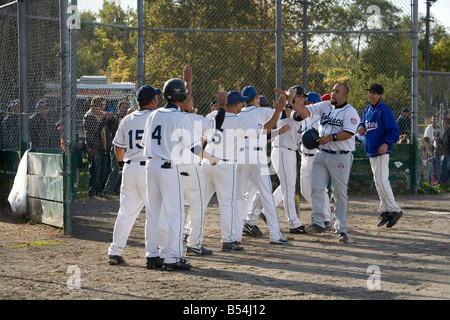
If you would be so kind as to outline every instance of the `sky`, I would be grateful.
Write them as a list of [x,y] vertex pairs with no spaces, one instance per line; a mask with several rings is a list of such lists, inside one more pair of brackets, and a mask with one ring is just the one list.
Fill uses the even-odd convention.
[[[450,21],[449,17],[450,13],[450,0],[437,0],[431,7],[430,11],[435,20],[439,21],[446,29],[450,34]],[[95,12],[102,6],[103,0],[78,0],[78,4],[80,11],[87,11],[89,10]],[[123,9],[128,7],[135,8],[137,7],[137,0],[117,0],[122,5]],[[419,0],[419,14],[426,15],[426,0]]]

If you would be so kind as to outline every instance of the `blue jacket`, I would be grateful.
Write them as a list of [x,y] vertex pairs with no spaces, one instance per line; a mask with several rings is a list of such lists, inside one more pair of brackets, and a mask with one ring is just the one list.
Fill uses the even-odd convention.
[[399,139],[400,131],[397,123],[389,106],[383,103],[380,100],[373,106],[369,104],[364,111],[363,121],[358,126],[362,126],[366,129],[365,140],[365,144],[364,149],[369,157],[375,157],[379,155],[378,150],[383,143],[388,144],[388,148],[387,153],[391,153],[392,147]]

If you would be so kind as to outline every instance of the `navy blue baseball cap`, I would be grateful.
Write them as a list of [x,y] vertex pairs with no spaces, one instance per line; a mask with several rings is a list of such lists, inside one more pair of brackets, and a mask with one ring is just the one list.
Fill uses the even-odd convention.
[[257,91],[256,90],[253,86],[246,86],[242,91],[242,96],[247,96],[249,100],[254,98],[254,97],[258,95]]
[[156,89],[149,85],[145,85],[141,87],[140,87],[137,92],[136,95],[136,100],[139,102],[149,102],[154,99],[155,95],[159,95],[163,92],[161,90],[156,88]]
[[240,92],[238,91],[229,91],[227,95],[227,105],[232,105],[237,104],[241,102],[244,102],[249,100],[249,97],[245,96],[242,96]]
[[265,96],[261,95],[259,96],[260,106],[268,106],[269,104],[268,100]]
[[308,102],[312,102],[317,103],[322,101],[322,100],[321,96],[317,93],[313,92],[309,92],[308,94],[307,92],[307,96],[306,101]]

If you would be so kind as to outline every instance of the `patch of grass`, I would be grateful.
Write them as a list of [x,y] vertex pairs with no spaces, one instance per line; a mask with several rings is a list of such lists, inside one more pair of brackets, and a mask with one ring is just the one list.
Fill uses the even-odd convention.
[[60,245],[61,243],[62,242],[55,240],[51,240],[53,241],[36,241],[28,243],[23,243],[15,245],[7,246],[8,248],[13,249],[29,247],[36,247],[54,245]]

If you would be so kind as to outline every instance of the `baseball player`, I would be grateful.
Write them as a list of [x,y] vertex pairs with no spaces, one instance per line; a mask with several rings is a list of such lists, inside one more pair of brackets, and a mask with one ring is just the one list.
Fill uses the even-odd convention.
[[[321,233],[325,231],[324,223],[326,219],[324,207],[325,199],[324,190],[327,186],[330,177],[334,189],[336,222],[335,227],[339,242],[348,242],[347,229],[348,182],[355,148],[354,134],[360,121],[358,111],[346,102],[349,91],[347,85],[338,82],[333,88],[330,101],[325,101],[307,106],[302,106],[296,103],[293,104],[293,108],[303,118],[320,116],[319,131],[320,137],[318,141],[320,149],[314,156],[312,171],[314,175],[314,182],[311,186],[312,204],[311,219],[313,223],[305,228],[308,233]],[[293,95],[290,91],[289,96]]]
[[[307,148],[302,144],[300,144],[301,163],[300,170],[300,186],[301,194],[310,205],[312,204],[311,192],[312,176],[312,165],[315,153],[319,150],[317,148],[311,150]],[[300,122],[300,129],[299,131],[300,135],[312,128],[319,129],[320,117],[309,117]],[[331,228],[331,221],[332,221],[330,204],[327,189],[325,189],[325,201],[324,206],[326,218],[324,224],[326,229]],[[308,105],[317,103],[322,101],[321,96],[314,92],[309,92],[304,105]]]
[[[265,123],[263,128],[258,124],[246,118],[237,115],[241,107],[242,102],[247,101],[249,97],[243,97],[239,91],[232,91],[227,94],[226,111],[225,119],[220,130],[216,131],[213,135],[209,135],[207,140],[206,151],[220,159],[220,163],[213,167],[206,160],[202,161],[202,166],[205,176],[205,180],[208,203],[215,191],[217,195],[221,215],[222,251],[239,251],[244,249],[236,242],[234,226],[238,224],[236,220],[241,221],[240,227],[237,229],[242,231],[242,218],[236,212],[234,203],[237,184],[237,176],[238,150],[245,145],[245,137],[252,131],[260,135],[262,129],[266,130],[271,127],[276,120],[277,112],[272,112],[272,117]],[[285,126],[276,131],[272,132],[273,135],[285,133],[291,127]]]
[[[211,255],[213,250],[209,250],[202,246],[203,236],[203,222],[205,210],[207,206],[204,174],[200,165],[202,158],[192,153],[189,149],[185,148],[182,152],[183,154],[182,161],[179,166],[180,168],[180,173],[184,191],[184,195],[189,205],[189,209],[186,221],[187,237],[186,255]],[[216,124],[215,117],[207,119],[200,115],[192,113],[193,105],[193,101],[191,91],[193,76],[191,67],[188,65],[184,67],[183,79],[186,83],[186,86],[189,93],[186,100],[181,107],[183,114],[191,120],[194,129],[193,134],[195,135],[194,139],[200,141],[205,132],[220,128],[221,123],[216,123],[220,126],[215,128]],[[216,115],[223,118],[225,117],[225,111],[224,106],[226,101],[225,91],[217,96],[221,99],[221,107]]]
[[[145,166],[146,158],[143,153],[143,150],[140,144],[145,128],[145,123],[147,118],[156,108],[161,91],[146,84],[137,91],[136,96],[139,105],[139,109],[131,114],[124,117],[119,126],[113,141],[114,148],[117,159],[122,172],[122,181],[120,191],[120,206],[114,228],[113,239],[108,251],[108,260],[109,264],[114,265],[121,264],[125,262],[122,254],[132,228],[138,215],[144,207],[146,201],[145,182]],[[158,266],[162,267],[162,262],[158,259],[147,257],[147,267]]]
[[188,92],[184,80],[175,78],[166,81],[163,90],[163,95],[167,102],[165,106],[156,110],[148,117],[142,142],[145,157],[147,157],[146,168],[147,202],[147,215],[146,232],[149,236],[146,240],[147,256],[156,259],[160,256],[156,237],[158,233],[160,214],[167,224],[164,259],[163,270],[188,270],[192,267],[182,258],[183,252],[182,234],[185,214],[184,209],[184,193],[180,175],[179,163],[182,159],[182,150],[187,147],[196,155],[201,156],[203,152],[203,157],[208,159],[214,166],[219,160],[203,151],[201,146],[200,141],[196,140],[193,131],[191,119],[181,112],[180,108],[187,96]]
[[[271,160],[280,182],[281,193],[289,227],[289,233],[305,233],[305,229],[298,216],[295,204],[295,191],[297,176],[297,152],[299,148],[299,131],[301,122],[297,121],[292,117],[290,105],[287,105],[283,114],[278,124],[279,126],[286,123],[290,125],[292,130],[287,134],[275,138],[272,142]],[[305,100],[308,96],[304,87],[300,86],[294,86],[295,94],[294,99],[297,104],[304,104]],[[277,189],[274,193],[274,199],[277,192]]]
[[391,227],[395,225],[403,213],[396,202],[389,181],[389,163],[390,153],[394,144],[398,141],[400,135],[400,131],[397,123],[388,105],[384,104],[381,100],[384,90],[383,86],[379,84],[372,84],[368,90],[368,94],[369,104],[364,111],[363,121],[358,125],[358,133],[365,137],[365,142],[364,149],[368,155],[370,162],[375,184],[380,200],[379,210],[381,211],[381,218],[376,226],[380,227],[387,223],[387,227]]
[[[267,136],[263,135],[257,139],[251,138],[246,139],[246,143],[243,152],[244,162],[238,165],[238,181],[236,199],[236,213],[243,215],[245,208],[245,201],[244,197],[245,193],[249,188],[249,183],[254,184],[259,191],[265,212],[266,219],[270,232],[270,244],[285,244],[289,242],[281,233],[275,204],[272,193],[272,184],[270,178],[266,152]],[[256,89],[251,86],[247,86],[242,91],[242,95],[249,98],[245,107],[240,110],[239,117],[244,117],[252,120],[255,124],[262,126],[271,117],[275,120],[271,127],[274,127],[284,106],[286,94],[280,92],[280,98],[277,102],[277,106],[274,111],[269,108],[265,108],[257,107],[259,98]],[[243,227],[251,232],[257,226],[249,224],[247,219],[243,221],[244,217],[242,216],[236,220],[236,241],[241,242]]]

